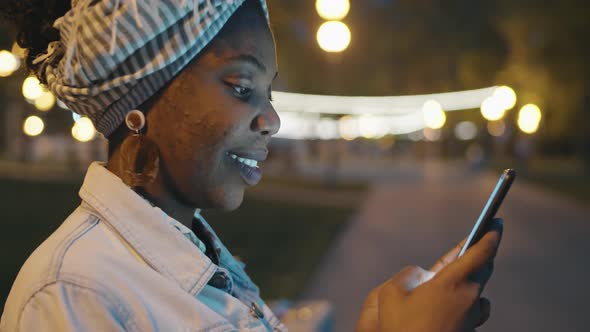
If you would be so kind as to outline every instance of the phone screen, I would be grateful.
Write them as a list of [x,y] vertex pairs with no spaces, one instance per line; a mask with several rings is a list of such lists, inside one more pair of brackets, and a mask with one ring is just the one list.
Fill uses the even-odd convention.
[[469,235],[458,256],[461,257],[469,247],[476,243],[484,234],[488,226],[492,221],[510,187],[516,176],[516,172],[512,169],[505,169],[488,200],[474,226]]

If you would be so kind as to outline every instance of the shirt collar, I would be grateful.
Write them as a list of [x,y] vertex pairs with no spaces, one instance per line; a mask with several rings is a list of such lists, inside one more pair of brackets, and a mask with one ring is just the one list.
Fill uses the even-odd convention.
[[106,222],[144,259],[147,264],[166,277],[175,281],[186,291],[194,295],[200,291],[207,283],[216,270],[216,265],[189,240],[170,223],[166,214],[160,209],[152,206],[139,195],[121,181],[121,179],[106,169],[105,164],[100,162],[93,162],[89,167],[82,186],[79,192],[81,199],[89,205],[102,217],[102,221]]

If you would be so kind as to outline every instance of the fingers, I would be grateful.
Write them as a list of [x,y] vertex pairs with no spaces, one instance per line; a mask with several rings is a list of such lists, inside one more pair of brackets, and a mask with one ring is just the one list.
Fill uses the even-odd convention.
[[396,275],[380,286],[372,290],[365,301],[359,319],[358,319],[355,331],[372,332],[378,331],[379,312],[380,302],[384,301],[389,303],[389,307],[398,307],[401,300],[411,291],[422,283],[425,282],[434,276],[433,272],[425,270],[417,266],[407,266]]
[[466,241],[467,241],[467,237],[461,241],[461,242],[448,252],[442,257],[431,267],[430,271],[437,273],[449,264],[456,260],[458,255]]
[[489,319],[491,311],[491,305],[490,301],[486,298],[480,298],[479,303],[479,319],[475,326],[476,327],[478,327],[482,325]]
[[379,287],[374,289],[369,294],[364,304],[359,318],[356,325],[355,331],[360,332],[377,332],[379,327],[378,314],[378,296],[380,289]]
[[405,295],[423,283],[431,279],[434,275],[434,273],[417,266],[407,266],[382,286],[388,288],[387,292],[388,291],[395,291],[401,293],[400,295]]
[[468,315],[464,323],[462,331],[475,331],[475,327],[476,328],[482,325],[489,319],[491,306],[490,301],[486,298],[478,298],[469,311]]
[[431,279],[435,274],[434,272],[426,270],[420,267],[416,266],[410,266],[405,268],[401,271],[406,273],[400,275],[400,284],[406,292],[410,292],[425,282]]
[[476,273],[471,276],[470,275],[470,280],[479,283],[481,286],[482,291],[483,289],[491,277],[493,273],[494,268],[494,264],[493,260],[490,260],[485,266]]
[[449,274],[453,274],[455,278],[466,278],[477,273],[480,270],[490,261],[495,257],[500,241],[501,241],[502,227],[501,221],[495,221],[493,225],[489,231],[459,259],[454,262],[453,261],[454,269],[445,269]]

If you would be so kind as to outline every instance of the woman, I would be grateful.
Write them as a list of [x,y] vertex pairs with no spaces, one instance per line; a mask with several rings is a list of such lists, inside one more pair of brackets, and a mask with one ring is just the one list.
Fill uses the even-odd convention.
[[[90,118],[109,142],[109,162],[91,164],[80,191],[81,205],[25,262],[12,288],[0,324],[0,331],[282,331],[286,330],[261,299],[257,288],[199,213],[201,208],[236,209],[242,202],[245,189],[259,182],[262,174],[256,163],[266,160],[269,140],[278,130],[281,123],[271,103],[271,83],[278,73],[273,40],[264,0],[170,0],[148,1],[100,0],[42,1],[14,1],[1,11],[21,28],[17,42],[28,50],[27,66],[71,109]],[[487,320],[490,303],[479,295],[492,272],[491,264],[500,240],[500,224],[459,260],[455,260],[457,249],[452,250],[429,271],[414,267],[407,268],[369,294],[356,328],[361,331],[469,331]]]

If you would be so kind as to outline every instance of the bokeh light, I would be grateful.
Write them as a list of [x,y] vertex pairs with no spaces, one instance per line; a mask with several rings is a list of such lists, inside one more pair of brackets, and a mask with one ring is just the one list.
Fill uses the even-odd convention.
[[316,124],[315,128],[316,132],[316,136],[323,140],[339,139],[340,137],[338,122],[331,119],[324,118],[319,120]]
[[349,0],[316,0],[316,10],[320,17],[326,20],[340,20],[344,18],[348,13],[350,9],[350,4]]
[[317,32],[317,40],[319,45],[324,51],[329,52],[341,52],[345,50],[349,45],[351,40],[351,33],[347,25],[342,22],[338,21],[329,21],[322,24],[319,28]]
[[488,133],[492,136],[496,137],[500,137],[503,136],[506,131],[506,125],[504,121],[502,120],[498,120],[500,121],[491,121],[487,123],[487,127]]
[[48,111],[53,108],[56,102],[56,98],[55,97],[52,93],[48,91],[44,91],[41,96],[37,98],[34,100],[34,104],[37,109],[41,111]]
[[22,90],[23,96],[29,100],[34,100],[40,97],[46,90],[41,85],[37,77],[33,76],[28,76],[24,81],[22,86]]
[[377,139],[381,138],[389,133],[389,128],[387,122],[381,117],[368,114],[364,114],[359,117],[358,121],[359,131],[361,136],[368,139]]
[[481,113],[483,117],[487,120],[491,121],[495,121],[500,120],[504,116],[505,110],[501,103],[500,103],[499,99],[492,97],[488,97],[482,102],[481,107]]
[[26,119],[23,126],[23,131],[26,135],[31,136],[36,136],[40,135],[43,131],[45,126],[43,120],[37,116],[30,116],[26,118]]
[[441,129],[425,128],[423,130],[423,136],[429,141],[433,141],[431,142],[438,141],[441,137]]
[[537,105],[533,104],[528,104],[523,106],[519,112],[518,117],[517,123],[521,131],[528,134],[533,134],[538,130],[539,124],[542,116],[541,111]]
[[425,125],[430,128],[434,129],[438,129],[443,127],[446,121],[446,116],[444,112],[440,103],[435,100],[427,100],[424,104],[422,109],[424,120]]
[[462,121],[457,124],[454,129],[455,136],[460,140],[470,140],[474,139],[477,135],[478,129],[477,131],[477,127],[473,122],[469,121]]
[[339,123],[339,128],[341,137],[346,140],[353,140],[360,136],[360,130],[358,121],[355,117],[347,115],[340,118]]
[[20,59],[11,52],[6,50],[0,50],[0,77],[5,77],[9,76],[15,72],[19,68],[20,64]]
[[493,98],[497,101],[504,111],[511,109],[516,105],[517,97],[515,91],[511,88],[507,86],[500,86],[495,90],[493,94]]
[[95,137],[96,133],[95,127],[93,125],[90,119],[86,117],[82,117],[77,121],[76,121],[72,128],[71,132],[73,137],[77,140],[81,142],[87,142],[91,140]]

